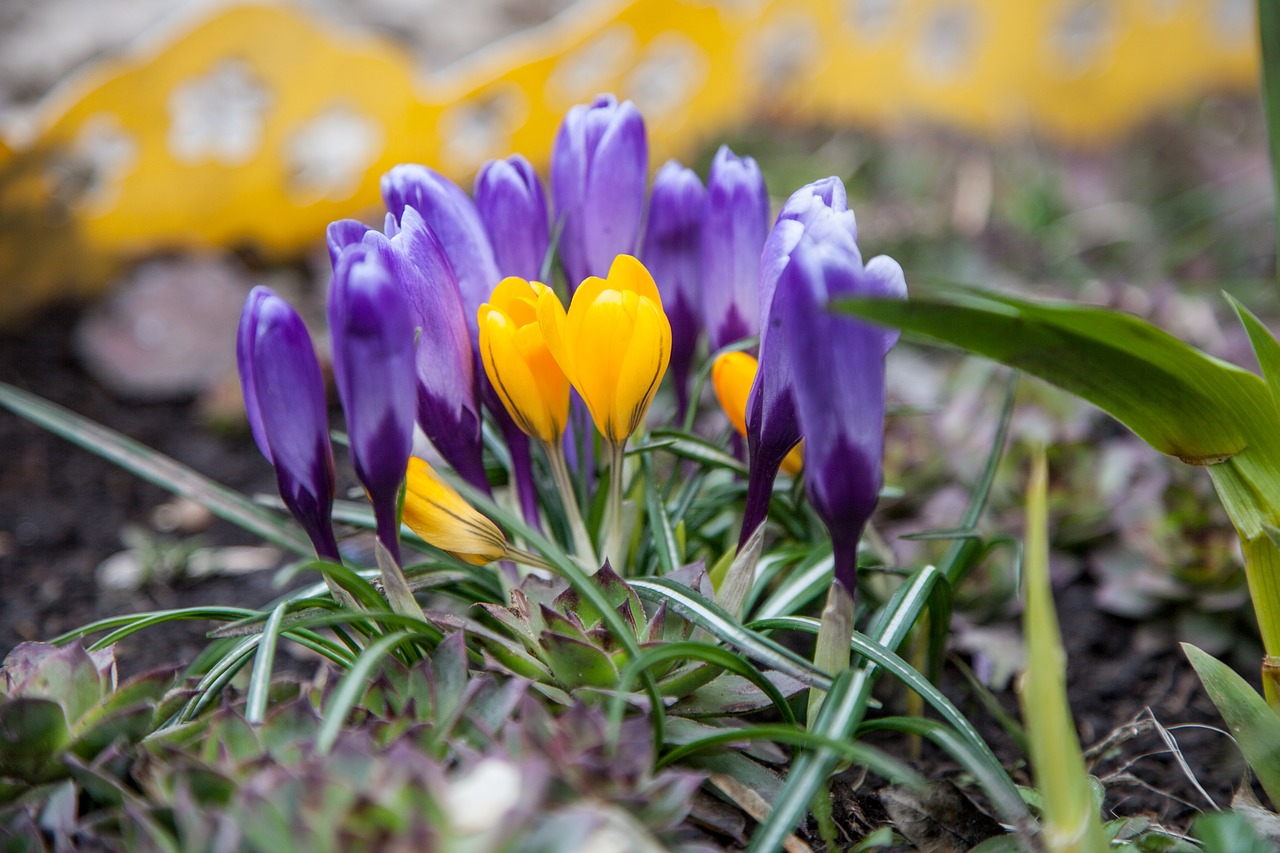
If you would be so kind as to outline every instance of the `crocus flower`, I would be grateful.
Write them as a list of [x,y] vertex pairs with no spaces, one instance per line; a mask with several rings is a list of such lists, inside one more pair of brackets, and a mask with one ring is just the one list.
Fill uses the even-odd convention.
[[621,445],[641,424],[670,360],[671,332],[656,285],[645,267],[631,255],[618,255],[605,279],[590,277],[583,281],[573,296],[567,313],[553,291],[547,290],[540,294],[537,305],[538,320],[548,349],[585,402],[598,429],[613,445]]
[[630,100],[619,103],[614,95],[600,95],[589,105],[576,105],[567,112],[554,141],[551,168],[551,185],[556,219],[563,223],[558,249],[571,292],[587,277],[605,275],[617,255],[635,253],[642,219],[648,172],[648,144],[643,118]]
[[346,413],[351,454],[357,476],[366,489],[374,509],[380,541],[399,563],[397,501],[411,449],[416,406],[414,325],[390,263],[374,246],[362,243],[346,247],[339,257],[328,299],[328,316],[332,338],[335,380]]
[[[403,164],[395,167],[382,177],[381,186],[387,210],[403,227],[403,212],[408,207],[415,209],[444,249],[461,293],[477,374],[483,374],[479,358],[478,311],[502,277],[499,273],[492,246],[476,206],[459,187],[433,170],[418,164]],[[511,455],[513,472],[524,516],[531,524],[538,524],[538,505],[527,438],[516,426],[491,388],[482,379],[479,384],[481,397],[495,417]]]
[[779,279],[802,235],[811,230],[819,239],[844,244],[846,252],[856,252],[856,224],[853,212],[848,209],[845,187],[837,177],[829,177],[801,187],[788,199],[767,239],[762,253],[759,292],[761,316],[766,318],[760,331],[759,370],[748,402],[747,425],[750,470],[740,543],[744,543],[765,518],[775,478],[780,465],[802,438],[792,392],[792,370],[785,340],[788,333],[774,309]]
[[381,189],[387,209],[403,227],[403,214],[406,207],[414,208],[437,238],[444,250],[455,275],[467,314],[467,322],[474,340],[478,330],[475,319],[477,311],[501,277],[494,256],[493,249],[476,206],[461,188],[430,168],[417,164],[403,164],[394,167],[381,178]]
[[[719,355],[713,364],[711,377],[717,399],[735,430],[742,438],[747,438],[746,414],[750,392],[758,371],[758,361],[748,353],[741,351],[732,351]],[[796,444],[781,462],[781,469],[792,475],[799,474],[803,466],[802,444]]]
[[831,239],[819,229],[809,228],[801,234],[780,277],[774,302],[792,372],[793,394],[806,449],[805,480],[808,499],[832,536],[836,579],[851,593],[855,590],[858,541],[876,503],[882,480],[884,416],[884,358],[887,350],[884,330],[859,320],[829,311],[829,300],[842,296],[889,297],[906,292],[901,266],[887,256],[874,257],[865,267],[848,231],[841,232],[846,239]]
[[329,225],[328,240],[331,256],[338,256],[347,245],[361,242],[376,248],[391,271],[408,305],[411,320],[418,330],[418,345],[416,350],[417,422],[444,459],[468,482],[487,493],[488,485],[482,458],[481,418],[474,361],[464,309],[455,277],[442,246],[413,207],[402,210],[401,223],[391,238],[346,219]]
[[524,433],[549,445],[558,445],[568,419],[569,401],[569,381],[547,347],[537,316],[537,304],[541,294],[554,292],[540,282],[511,277],[503,280],[479,311],[481,354],[488,378],[511,416]]
[[412,456],[408,461],[405,474],[406,486],[403,508],[403,522],[425,541],[473,565],[483,565],[507,556],[507,542],[500,529],[488,518],[477,511],[460,496],[456,490],[440,479],[424,460]]
[[320,558],[334,562],[341,562],[330,518],[335,492],[334,462],[329,436],[325,394],[320,368],[308,332],[296,311],[267,287],[259,286],[250,291],[241,317],[237,339],[237,361],[242,390],[253,436],[264,456],[274,465],[282,501],[307,532]]
[[476,178],[474,191],[475,203],[492,245],[499,274],[505,276],[514,276],[532,281],[541,277],[541,270],[549,245],[548,210],[543,186],[534,168],[524,156],[517,154],[504,159],[487,161],[481,168]]
[[769,206],[764,177],[753,158],[736,156],[727,146],[722,146],[715,156],[708,176],[706,211],[702,244],[702,268],[704,320],[712,351],[760,332],[760,274],[761,254],[769,229]]
[[672,330],[672,347],[670,367],[677,397],[677,417],[683,420],[688,404],[688,379],[702,323],[701,262],[703,223],[707,194],[696,173],[674,161],[668,161],[658,172],[653,183],[641,258],[657,283]]

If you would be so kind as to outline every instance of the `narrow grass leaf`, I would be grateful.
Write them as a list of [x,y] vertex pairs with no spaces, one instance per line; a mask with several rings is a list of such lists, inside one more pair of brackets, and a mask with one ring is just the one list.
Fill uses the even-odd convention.
[[1028,658],[1020,692],[1035,779],[1044,797],[1043,842],[1049,853],[1094,853],[1107,847],[1067,698],[1066,687],[1066,660],[1051,593],[1048,564],[1047,466],[1042,448],[1035,454],[1027,490],[1024,577],[1026,600],[1023,622]]
[[247,687],[245,716],[248,723],[252,725],[260,725],[265,719],[270,686],[274,671],[274,659],[283,620],[288,608],[288,602],[281,602],[272,610],[263,630],[262,638],[256,650],[254,664]]
[[1280,717],[1261,695],[1233,670],[1194,645],[1183,643],[1182,647],[1214,704],[1218,709],[1246,760],[1274,806],[1280,803]]
[[[799,824],[842,758],[839,752],[826,746],[797,756],[772,809],[750,841],[749,853],[769,853],[781,849],[784,841]],[[813,729],[815,736],[842,743],[847,742],[865,714],[871,686],[867,670],[844,670],[831,682],[826,699]]]
[[170,492],[201,504],[217,516],[280,547],[303,556],[314,554],[311,543],[290,521],[260,506],[237,492],[219,484],[170,458],[119,433],[49,401],[5,383],[0,383],[0,405],[87,450]]
[[411,631],[396,631],[383,635],[369,644],[351,666],[338,684],[324,710],[324,718],[316,737],[315,747],[318,754],[325,755],[333,748],[350,712],[368,689],[370,679],[395,646],[413,637]]
[[775,588],[773,592],[757,610],[757,618],[763,619],[791,615],[801,610],[825,592],[830,586],[833,578],[834,562],[829,543],[824,543],[822,549],[800,564],[794,571],[790,571]]
[[[661,449],[681,457],[686,458],[705,466],[726,469],[745,477],[748,473],[747,466],[738,459],[707,441],[684,432],[666,429],[656,429],[650,432],[651,441],[662,442]],[[638,446],[633,453],[650,449],[645,446]]]
[[641,464],[645,490],[646,512],[648,519],[648,529],[653,538],[653,546],[656,553],[661,575],[671,574],[682,565],[682,557],[665,503],[659,491],[649,455],[641,456]]
[[757,632],[745,628],[721,608],[687,587],[663,578],[649,578],[630,581],[632,588],[643,598],[659,602],[665,601],[679,613],[764,666],[792,677],[810,686],[828,689],[832,679],[803,658]]
[[[992,777],[1001,779],[999,792],[1017,797],[1017,790],[995,755],[966,717],[937,687],[892,650],[859,632],[853,632],[850,649],[883,669],[921,696],[968,745],[973,754],[981,758]],[[778,617],[751,622],[748,627],[759,630],[798,630],[816,634],[821,626],[818,620],[808,617]]]
[[811,750],[827,750],[837,755],[841,760],[864,767],[893,782],[920,788],[927,784],[925,778],[902,762],[874,747],[856,742],[830,739],[796,727],[774,724],[762,724],[717,732],[682,745],[665,754],[657,764],[658,769],[681,761],[693,754],[722,746],[757,741],[786,744]]

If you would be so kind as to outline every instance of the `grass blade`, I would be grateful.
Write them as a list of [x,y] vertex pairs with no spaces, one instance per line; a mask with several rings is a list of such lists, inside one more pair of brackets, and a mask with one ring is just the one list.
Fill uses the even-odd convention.
[[283,621],[289,602],[281,602],[272,611],[267,621],[255,655],[254,667],[251,673],[247,689],[245,714],[247,722],[252,725],[261,724],[265,718],[270,686],[274,668],[274,658]]
[[1043,449],[1035,453],[1027,494],[1024,577],[1026,604],[1023,620],[1028,659],[1020,693],[1035,780],[1043,795],[1043,842],[1049,853],[1093,853],[1108,847],[1096,806],[1066,694],[1066,659],[1051,593],[1048,564],[1047,465]]
[[687,587],[663,578],[632,579],[631,586],[641,597],[654,601],[665,601],[678,612],[727,643],[761,664],[812,686],[827,690],[832,679],[803,658],[760,634],[744,627],[720,607]]
[[324,719],[316,736],[315,749],[318,754],[325,755],[332,749],[351,710],[364,694],[367,689],[372,675],[396,645],[413,637],[413,633],[409,631],[396,631],[385,634],[369,644],[351,666],[337,686],[324,710]]
[[[1262,78],[1263,102],[1266,117],[1273,184],[1278,197],[1280,197],[1280,7],[1272,0],[1257,0],[1257,17],[1262,59]],[[1277,235],[1277,246],[1280,247],[1280,216],[1276,221]]]
[[221,485],[168,457],[119,433],[49,401],[5,383],[0,383],[0,405],[75,444],[170,492],[201,504],[214,514],[280,547],[303,556],[312,556],[314,552],[310,542],[291,522],[269,511],[231,489]]

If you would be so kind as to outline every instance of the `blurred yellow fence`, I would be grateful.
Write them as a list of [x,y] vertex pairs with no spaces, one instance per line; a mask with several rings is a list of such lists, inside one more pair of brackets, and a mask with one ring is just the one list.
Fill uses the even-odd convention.
[[648,118],[655,167],[669,156],[681,156],[727,127],[758,117],[883,128],[923,119],[989,135],[1032,131],[1082,144],[1105,140],[1159,109],[1209,90],[1255,87],[1258,64],[1251,0],[616,0],[581,4],[548,23],[499,42],[459,64],[428,75],[395,43],[331,26],[285,5],[246,5],[222,10],[127,56],[106,60],[55,91],[27,126],[0,146],[0,325],[54,297],[95,291],[127,260],[159,248],[252,245],[269,256],[289,255],[318,239],[327,222],[377,205],[379,174],[399,161],[425,162],[464,182],[485,159],[518,150],[545,164],[558,122],[566,108],[606,90],[635,100]]

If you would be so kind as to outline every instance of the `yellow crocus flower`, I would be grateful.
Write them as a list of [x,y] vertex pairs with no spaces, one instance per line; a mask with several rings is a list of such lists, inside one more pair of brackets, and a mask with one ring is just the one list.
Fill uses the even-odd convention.
[[480,351],[483,364],[490,382],[515,422],[525,433],[548,444],[558,443],[567,421],[569,405],[569,381],[547,347],[537,315],[537,303],[544,293],[555,299],[554,293],[543,283],[508,276],[495,288],[488,302],[480,306],[478,314]]
[[620,446],[641,425],[668,365],[671,348],[671,331],[655,282],[640,261],[629,255],[617,255],[606,278],[589,277],[578,286],[567,313],[553,291],[544,291],[537,300],[537,317],[548,349],[584,401],[598,430],[615,446]]
[[[750,391],[758,370],[758,360],[746,352],[735,351],[721,354],[712,365],[712,380],[718,401],[735,429],[743,438],[747,438],[746,415]],[[782,470],[794,476],[803,469],[803,441],[788,453],[781,465]]]
[[402,520],[415,533],[425,541],[473,565],[483,565],[508,556],[508,546],[504,535],[494,522],[480,513],[464,500],[458,492],[438,477],[428,464],[420,458],[411,457],[408,464]]

